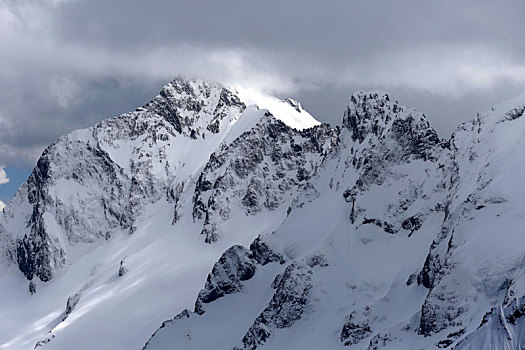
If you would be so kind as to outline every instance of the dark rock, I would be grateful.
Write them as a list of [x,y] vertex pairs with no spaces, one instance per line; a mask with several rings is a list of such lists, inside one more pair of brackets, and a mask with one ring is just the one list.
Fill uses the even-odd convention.
[[370,340],[369,345],[367,350],[378,350],[384,347],[391,341],[392,341],[392,336],[389,330],[386,332],[381,332],[377,334]]
[[257,318],[242,339],[243,349],[254,350],[267,341],[271,336],[272,332],[272,328],[287,328],[291,326],[302,317],[309,299],[310,291],[312,287],[312,271],[309,266],[297,263],[293,263],[286,268],[283,274],[277,277],[271,285],[276,290],[269,304]]
[[372,218],[368,219],[365,217],[363,220],[362,225],[371,224],[373,224],[381,228],[386,232],[390,234],[395,234],[398,232],[397,231],[393,225],[385,221],[376,218]]
[[121,277],[125,274],[127,273],[128,269],[126,265],[125,258],[123,258],[120,263],[119,271],[118,272],[118,276]]
[[422,221],[420,216],[419,215],[415,215],[405,219],[402,223],[402,228],[406,230],[410,231],[409,236],[410,237],[413,233],[415,231],[419,230],[422,226]]
[[284,258],[280,254],[276,253],[269,248],[268,245],[261,240],[259,236],[250,244],[250,249],[252,256],[257,262],[263,266],[271,262],[279,262],[280,264],[284,264]]
[[260,201],[259,199],[262,194],[261,184],[257,179],[252,179],[244,196],[242,200],[242,204],[246,207],[247,214],[252,214],[260,211]]
[[412,285],[416,280],[417,282],[417,274],[411,274],[406,282],[407,287],[408,286]]
[[34,281],[30,281],[29,284],[29,291],[31,295],[35,294],[36,292],[36,285]]
[[308,266],[313,267],[311,268],[318,267],[325,267],[329,266],[328,260],[326,258],[323,254],[317,254],[308,258],[306,262]]
[[256,269],[257,263],[253,258],[250,250],[238,245],[232,247],[225,251],[208,276],[205,286],[199,293],[196,304],[213,302],[217,299],[222,297],[227,294],[231,294],[239,291],[242,287],[242,282],[251,278],[254,274]]
[[34,347],[34,350],[44,347],[44,346],[52,341],[55,337],[55,335],[53,334],[51,334],[44,339],[37,342]]
[[215,121],[211,123],[207,126],[207,130],[215,134],[219,133],[219,127],[220,125],[218,120],[215,120]]
[[62,321],[64,321],[71,313],[73,311],[80,300],[81,296],[82,296],[81,293],[77,293],[72,296],[69,297],[66,304],[66,310]]
[[354,345],[359,343],[362,340],[368,337],[372,334],[372,331],[369,324],[367,320],[358,321],[356,312],[352,312],[348,317],[342,329],[340,337],[341,342],[346,346]]
[[439,347],[437,348],[446,348],[450,346],[454,341],[449,339],[445,339],[438,342],[437,346]]

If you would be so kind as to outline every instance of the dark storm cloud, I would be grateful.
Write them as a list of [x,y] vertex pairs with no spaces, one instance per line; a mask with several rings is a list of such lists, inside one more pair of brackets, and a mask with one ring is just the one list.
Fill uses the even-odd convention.
[[389,91],[393,97],[426,113],[444,138],[459,121],[472,117],[475,113],[525,90],[525,27],[523,23],[525,4],[521,1],[352,1],[242,1],[44,0],[0,2],[0,164],[23,167],[33,164],[44,147],[59,136],[73,129],[88,126],[103,118],[131,110],[152,98],[162,85],[178,74],[197,76],[236,85],[252,86],[282,96],[291,96],[299,100],[321,120],[338,124],[349,93],[357,89],[381,89]]

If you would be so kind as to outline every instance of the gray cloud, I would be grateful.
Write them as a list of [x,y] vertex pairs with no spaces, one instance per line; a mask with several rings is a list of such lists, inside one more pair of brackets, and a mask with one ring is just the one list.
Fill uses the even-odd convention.
[[525,86],[525,28],[522,23],[525,5],[522,1],[451,1],[427,2],[402,0],[393,2],[361,1],[220,1],[60,0],[8,0],[0,4],[0,127],[0,163],[22,167],[33,164],[44,147],[59,136],[73,129],[90,125],[104,118],[128,111],[146,102],[173,76],[182,74],[216,80],[235,85],[253,86],[281,96],[291,96],[301,101],[318,119],[332,123],[339,123],[349,93],[357,89],[384,89],[402,102],[416,107],[426,114],[445,138],[460,121],[472,117],[475,113],[521,92]]

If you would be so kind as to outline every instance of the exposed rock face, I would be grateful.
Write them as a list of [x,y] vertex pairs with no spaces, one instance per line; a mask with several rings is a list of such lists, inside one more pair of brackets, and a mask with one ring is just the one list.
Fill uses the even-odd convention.
[[525,334],[523,333],[525,309],[523,305],[523,296],[512,300],[506,307],[494,308],[485,314],[477,330],[468,336],[456,346],[456,349],[465,350],[485,348],[486,349],[518,349],[523,348],[525,341]]
[[436,160],[440,153],[439,145],[441,141],[424,116],[411,109],[401,106],[396,102],[391,101],[387,94],[374,92],[370,93],[360,92],[353,95],[345,113],[342,126],[349,131],[353,142],[351,163],[360,174],[360,178],[356,181],[356,185],[359,189],[363,189],[373,184],[382,184],[389,171],[389,167],[419,159],[424,160]]
[[302,317],[308,302],[312,285],[312,271],[309,266],[298,263],[293,263],[286,268],[282,275],[278,275],[272,284],[272,288],[276,290],[269,304],[256,319],[245,335],[242,340],[243,345],[241,349],[256,349],[261,345],[268,341],[275,329],[289,328],[298,320]]
[[226,294],[238,292],[242,286],[242,282],[247,280],[254,276],[257,262],[253,258],[249,250],[241,246],[233,246],[225,252],[214,266],[211,272],[208,276],[205,287],[200,291],[195,308],[198,313],[203,313],[202,304],[212,302]]
[[[344,183],[346,187],[342,194],[346,202],[351,203],[349,220],[358,227],[365,225],[374,225],[389,234],[395,234],[408,231],[410,236],[421,228],[428,215],[443,210],[447,189],[450,185],[449,171],[451,166],[449,159],[450,155],[448,143],[440,140],[424,115],[390,100],[387,94],[379,92],[366,93],[362,91],[352,95],[343,119],[343,128],[340,135],[341,143],[339,148],[334,148],[332,157],[338,161],[335,173],[340,172],[342,179],[337,179],[336,188]],[[389,201],[381,202],[369,200],[379,191],[383,191],[384,195],[389,197]],[[338,178],[332,174],[331,184]]]
[[[22,231],[16,238],[16,259],[21,271],[30,279],[36,276],[43,281],[49,281],[67,259],[66,245],[90,242],[100,239],[109,239],[114,231],[127,230],[131,233],[135,231],[134,221],[146,205],[164,199],[175,202],[174,221],[177,217],[177,206],[185,179],[178,179],[177,174],[185,164],[185,159],[172,150],[177,144],[192,143],[193,139],[215,138],[218,145],[228,125],[239,117],[246,107],[233,92],[220,85],[203,82],[176,79],[165,87],[154,100],[133,112],[106,120],[89,129],[77,131],[62,137],[46,149],[24,188],[13,202],[33,206],[26,232]],[[12,221],[17,221],[16,216],[21,215],[13,205],[10,210]],[[207,161],[205,154],[201,162]]]
[[56,239],[54,241],[52,236],[48,234],[43,217],[43,213],[48,205],[53,204],[46,191],[48,184],[51,180],[50,158],[51,154],[46,150],[38,162],[36,167],[28,180],[28,186],[30,190],[27,197],[28,201],[33,207],[32,214],[28,224],[29,228],[29,233],[24,235],[23,239],[18,239],[16,243],[16,255],[18,264],[20,269],[30,281],[35,274],[43,281],[48,281],[52,276],[54,269],[59,266],[64,262],[64,250]]
[[259,264],[263,266],[271,262],[278,262],[283,265],[285,262],[284,258],[280,254],[273,251],[266,243],[262,241],[260,237],[257,237],[250,245],[250,249],[251,255]]
[[388,345],[388,343],[392,341],[392,334],[388,331],[389,332],[381,333],[381,332],[375,335],[370,341],[368,348],[368,350],[376,350],[384,348]]
[[210,156],[209,161],[198,179],[193,199],[193,220],[204,220],[203,233],[208,243],[218,239],[217,226],[232,216],[232,208],[239,208],[247,215],[253,215],[263,211],[275,211],[282,207],[287,207],[316,172],[323,157],[336,140],[336,133],[326,124],[302,131],[294,130],[268,114],[257,125],[230,144],[222,147]]
[[228,294],[238,293],[242,288],[243,282],[252,278],[256,270],[258,265],[263,266],[271,262],[277,262],[284,263],[282,256],[273,252],[268,246],[257,238],[250,246],[250,250],[238,245],[232,247],[225,251],[208,276],[205,286],[200,292],[195,303],[195,312],[199,314],[204,314],[204,305],[212,302]]
[[341,333],[341,342],[346,346],[357,344],[362,340],[369,337],[373,333],[367,320],[356,320],[356,312],[352,312],[343,326]]
[[63,320],[65,320],[71,313],[73,311],[80,300],[80,299],[82,295],[79,291],[79,293],[77,293],[68,298],[66,305],[66,308]]
[[398,146],[399,153],[392,148],[389,153],[389,157],[398,157],[402,160],[412,157],[426,159],[432,157],[432,148],[441,141],[438,136],[425,117],[410,109],[399,105],[397,101],[391,101],[387,94],[379,92],[373,92],[369,93],[361,91],[352,95],[343,119],[343,127],[351,131],[352,140],[363,144],[366,137],[382,140],[390,137]]
[[121,260],[119,269],[118,274],[119,277],[121,277],[127,273],[128,272],[128,268],[126,263],[126,259],[125,258]]

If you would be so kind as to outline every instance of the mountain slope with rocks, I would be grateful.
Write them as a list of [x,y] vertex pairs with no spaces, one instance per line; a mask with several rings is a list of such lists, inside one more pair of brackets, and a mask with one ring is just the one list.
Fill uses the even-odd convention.
[[449,140],[440,139],[423,114],[399,104],[383,92],[357,92],[351,96],[340,126],[334,128],[316,121],[298,102],[242,93],[215,83],[177,78],[165,87],[155,99],[136,110],[62,137],[45,150],[32,174],[0,216],[0,348],[33,349],[300,349],[304,348],[393,349],[453,348],[462,349],[518,349],[523,347],[522,302],[525,288],[522,263],[525,250],[520,246],[525,206],[520,181],[524,170],[522,136],[525,131],[525,96],[502,104],[459,126]]

